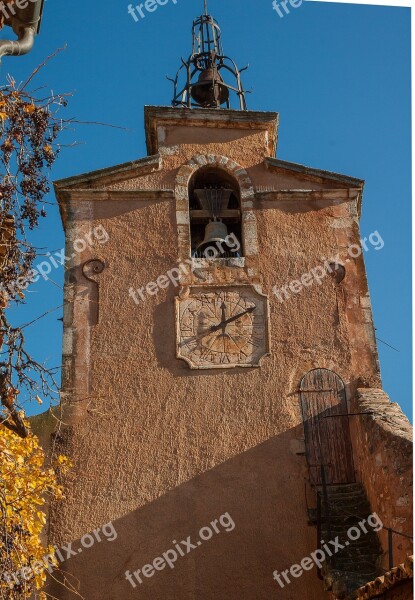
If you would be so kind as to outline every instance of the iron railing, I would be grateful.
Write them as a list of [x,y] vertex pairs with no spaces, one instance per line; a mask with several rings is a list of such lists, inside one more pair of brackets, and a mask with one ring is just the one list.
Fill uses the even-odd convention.
[[[329,504],[325,469],[324,465],[320,465],[322,484],[322,491],[317,491],[317,536],[318,548],[321,549],[322,528],[322,524],[325,523],[327,527],[327,532],[330,540],[332,539],[331,530],[330,508]],[[394,563],[394,535],[403,537],[410,540],[413,540],[413,536],[401,532],[389,527],[383,526],[383,528],[388,534],[388,563],[389,571],[393,569],[396,565]],[[333,568],[335,565],[335,559],[333,556],[330,561],[327,560]],[[321,578],[321,569],[318,576]]]
[[388,533],[388,550],[389,566],[389,570],[391,570],[397,565],[394,565],[393,552],[393,536],[394,534],[408,539],[413,540],[413,536],[411,536],[395,530],[389,527],[384,527],[384,528]]

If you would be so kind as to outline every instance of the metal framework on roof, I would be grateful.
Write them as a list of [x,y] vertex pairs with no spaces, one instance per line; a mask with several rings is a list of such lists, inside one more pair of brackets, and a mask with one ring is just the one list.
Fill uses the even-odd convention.
[[[221,30],[216,20],[208,13],[207,0],[204,0],[204,14],[194,20],[192,28],[192,53],[186,61],[182,58],[182,64],[177,73],[175,79],[170,79],[174,85],[174,94],[172,105],[176,107],[231,108],[231,96],[237,96],[240,110],[247,110],[246,95],[241,79],[241,73],[249,67],[239,70],[235,62],[229,57],[224,54],[221,38]],[[228,83],[227,78],[233,82]]]

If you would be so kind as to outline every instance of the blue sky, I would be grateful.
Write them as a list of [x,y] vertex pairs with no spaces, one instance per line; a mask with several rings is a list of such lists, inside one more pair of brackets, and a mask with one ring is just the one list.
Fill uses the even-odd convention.
[[[377,336],[400,352],[378,342],[384,387],[393,401],[398,402],[409,416],[412,407],[411,280],[410,9],[328,3],[306,2],[282,18],[272,9],[271,0],[210,0],[209,7],[222,26],[224,49],[242,67],[249,63],[251,68],[244,74],[245,86],[253,91],[248,97],[249,109],[280,112],[279,158],[366,179],[361,230],[364,237],[377,230],[386,244],[381,251],[370,250],[365,254]],[[65,143],[80,142],[74,147],[64,149],[51,174],[54,180],[145,156],[143,105],[170,105],[173,90],[164,75],[174,75],[183,56],[190,54],[192,19],[201,12],[202,0],[171,0],[137,23],[127,11],[128,1],[74,3],[46,0],[42,30],[33,52],[25,57],[4,59],[1,72],[3,80],[9,72],[19,82],[58,47],[68,47],[37,76],[34,86],[44,85],[56,92],[75,92],[65,115],[81,121],[103,122],[123,126],[127,131],[91,125],[76,125],[64,135]],[[61,364],[62,311],[60,307],[27,330],[28,344],[36,358],[52,367]],[[54,282],[37,283],[30,289],[28,305],[14,312],[14,322],[25,322],[62,304],[63,273],[57,270],[50,274]],[[63,248],[64,238],[58,210],[52,206],[34,240],[46,252]],[[29,414],[40,410],[38,405],[28,407]]]

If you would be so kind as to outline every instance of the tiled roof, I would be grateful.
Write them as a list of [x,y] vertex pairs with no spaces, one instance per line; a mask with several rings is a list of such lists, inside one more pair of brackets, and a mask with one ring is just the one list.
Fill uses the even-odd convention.
[[395,568],[363,586],[358,590],[355,596],[356,600],[370,600],[390,590],[395,588],[404,581],[409,580],[413,578],[413,556],[411,556],[406,559],[405,563]]

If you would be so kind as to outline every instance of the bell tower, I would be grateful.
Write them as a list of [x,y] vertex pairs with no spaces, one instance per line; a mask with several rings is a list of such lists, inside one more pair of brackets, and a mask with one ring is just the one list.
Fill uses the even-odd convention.
[[[282,586],[274,575],[312,554],[320,542],[314,518],[323,486],[363,486],[374,511],[381,507],[376,481],[375,447],[368,447],[369,424],[379,431],[378,421],[347,415],[361,413],[368,389],[382,395],[373,322],[362,251],[352,257],[350,247],[361,248],[359,225],[364,182],[356,178],[276,159],[279,114],[248,110],[238,67],[224,54],[218,23],[209,15],[206,4],[204,14],[193,23],[193,50],[175,78],[173,106],[144,108],[147,157],[56,182],[55,186],[66,234],[68,256],[73,256],[66,276],[65,297],[61,426],[53,441],[76,465],[65,484],[67,500],[50,510],[50,541],[58,546],[69,544],[83,552],[62,565],[87,600],[167,600],[268,600],[273,597],[315,600],[335,598],[322,585],[320,568],[305,569]],[[117,533],[117,539],[83,549],[82,536],[111,521]],[[409,518],[396,496],[385,518]],[[68,591],[51,583],[51,594],[63,600],[73,597]],[[94,240],[80,252],[72,252],[77,239]],[[402,481],[393,482],[390,495],[402,495]],[[98,228],[106,232],[105,244],[90,234]]]

